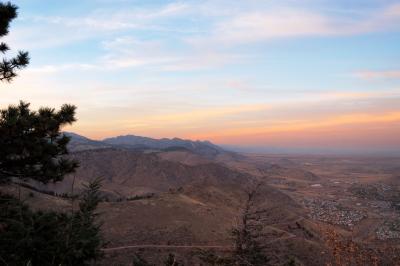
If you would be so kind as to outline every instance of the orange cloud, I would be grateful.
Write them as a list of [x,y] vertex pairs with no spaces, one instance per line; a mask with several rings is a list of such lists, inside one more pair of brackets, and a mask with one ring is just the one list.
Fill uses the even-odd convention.
[[333,128],[348,125],[379,124],[395,122],[400,122],[400,111],[392,112],[377,114],[359,113],[340,115],[303,121],[299,120],[278,122],[274,125],[266,126],[227,129],[222,132],[216,132],[198,135],[193,135],[190,137],[197,139],[217,139],[221,140],[236,137],[241,137],[246,138],[250,136],[257,136],[270,134],[295,133],[313,131],[326,128]]
[[[189,109],[185,106],[178,105],[166,113],[148,107],[146,112],[141,112],[138,106],[119,109],[115,108],[111,112],[105,109],[93,110],[81,110],[80,119],[70,130],[79,132],[93,138],[101,138],[124,134],[134,134],[159,138],[166,137],[179,137],[195,139],[209,139],[219,143],[249,143],[253,137],[261,140],[267,136],[277,136],[285,134],[293,137],[304,133],[305,139],[307,133],[315,132],[328,128],[335,130],[343,126],[374,124],[379,125],[400,121],[400,111],[397,111],[396,102],[400,99],[397,91],[387,91],[385,92],[334,92],[314,94],[305,94],[297,99],[288,99],[284,101],[259,104],[247,104],[195,109]],[[350,105],[352,112],[348,113]],[[278,137],[274,138],[278,141]]]

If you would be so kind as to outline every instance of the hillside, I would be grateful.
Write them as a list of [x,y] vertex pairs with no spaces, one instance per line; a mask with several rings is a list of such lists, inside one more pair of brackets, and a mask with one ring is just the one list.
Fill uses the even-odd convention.
[[[212,157],[183,148],[161,149],[140,149],[94,141],[83,137],[73,136],[76,149],[69,156],[81,162],[76,174],[67,176],[61,183],[42,185],[30,182],[34,189],[22,188],[22,198],[30,198],[29,202],[36,209],[71,210],[71,200],[56,195],[69,195],[78,193],[84,183],[97,177],[103,178],[102,194],[104,199],[99,208],[103,233],[109,244],[105,248],[106,256],[101,265],[109,265],[117,262],[128,266],[135,252],[139,252],[158,266],[160,256],[175,253],[188,265],[200,265],[196,253],[199,248],[225,253],[233,246],[229,231],[241,221],[249,193],[254,190],[255,196],[250,206],[257,219],[257,226],[260,230],[258,240],[266,246],[265,250],[276,264],[292,258],[302,265],[323,265],[332,260],[329,245],[326,239],[329,230],[335,230],[345,237],[350,236],[368,250],[389,239],[395,244],[397,240],[398,228],[389,226],[396,223],[394,210],[398,204],[397,159],[368,159],[303,157],[250,154],[234,154],[224,151]],[[389,254],[381,257],[382,261],[393,261],[393,256]],[[11,187],[8,192],[16,193],[16,189]],[[321,254],[316,259],[314,254]],[[369,191],[375,191],[370,196]]]
[[[300,258],[304,256],[305,249],[316,251],[321,249],[319,238],[305,237],[307,231],[314,231],[315,225],[307,219],[305,210],[289,196],[248,173],[244,173],[226,165],[227,156],[224,163],[187,151],[167,151],[145,152],[122,148],[100,148],[73,152],[70,156],[80,161],[80,166],[75,175],[67,176],[61,183],[45,185],[32,184],[42,191],[53,191],[57,194],[77,193],[85,182],[96,177],[103,177],[102,193],[107,201],[100,204],[100,209],[104,233],[110,248],[105,264],[116,261],[126,264],[135,248],[112,250],[116,247],[151,245],[190,246],[215,246],[228,247],[232,245],[229,231],[240,220],[248,193],[260,184],[253,207],[263,221],[263,243],[273,242],[275,247],[269,251],[279,255],[275,259],[283,258],[289,251]],[[35,192],[34,203],[39,208],[61,208],[70,201],[56,197],[54,203],[61,207],[52,207],[47,194],[46,204],[41,203],[42,193]],[[197,261],[189,249],[190,255],[175,249],[171,250],[181,256],[191,264]],[[314,265],[307,258],[302,258],[310,265]],[[148,253],[149,259],[156,259]],[[233,162],[239,162],[236,157]]]

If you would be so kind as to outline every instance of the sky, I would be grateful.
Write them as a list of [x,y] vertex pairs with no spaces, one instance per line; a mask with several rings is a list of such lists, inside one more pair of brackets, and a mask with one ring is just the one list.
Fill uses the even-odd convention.
[[17,0],[12,2],[19,6],[19,18],[12,23],[9,35],[4,39],[14,51],[27,49],[31,57],[31,63],[12,84],[0,83],[0,108],[22,100],[30,102],[33,108],[48,106],[58,108],[64,103],[76,104],[78,122],[65,129],[96,139],[119,135],[132,134],[157,138],[174,137],[197,140],[207,140],[226,145],[259,148],[269,147],[306,150],[330,150],[389,151],[400,150],[400,1],[384,0],[249,0],[243,1],[219,0],[205,1],[67,0]]

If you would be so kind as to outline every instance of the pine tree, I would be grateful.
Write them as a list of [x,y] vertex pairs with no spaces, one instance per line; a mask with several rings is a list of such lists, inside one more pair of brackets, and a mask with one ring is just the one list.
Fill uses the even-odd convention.
[[67,145],[70,139],[60,132],[62,126],[75,122],[75,111],[76,107],[72,105],[63,105],[59,111],[52,108],[40,108],[37,112],[29,110],[29,103],[20,102],[19,106],[10,106],[6,109],[0,111],[0,182],[4,183],[8,181],[13,177],[24,179],[33,179],[45,183],[52,181],[59,181],[63,179],[64,175],[71,173],[78,167],[78,163],[74,160],[68,159],[63,155],[68,155]]
[[99,190],[100,188],[100,180],[95,180],[88,185],[81,196],[80,207],[78,211],[72,213],[48,211],[32,211],[28,206],[12,196],[6,195],[0,193],[0,265],[40,265],[44,266],[61,265],[88,265],[102,256],[100,248],[103,242],[100,232],[100,225],[95,222],[97,215],[95,210],[100,200]]
[[83,265],[84,262],[97,259],[101,257],[102,253],[99,248],[103,245],[103,240],[101,234],[101,224],[96,222],[98,214],[96,213],[96,209],[102,198],[100,194],[101,183],[101,179],[97,178],[85,185],[82,193],[78,211],[72,214],[71,221],[68,227],[69,233],[67,235],[65,251],[67,249],[69,254],[64,257],[64,264],[69,265]]
[[164,262],[164,265],[167,266],[182,266],[184,265],[180,263],[176,258],[174,254],[169,253],[168,256]]
[[[73,172],[78,165],[76,162],[69,160],[64,157],[68,152],[66,147],[69,141],[68,137],[61,134],[60,130],[62,126],[75,122],[75,111],[76,107],[72,105],[63,105],[59,111],[56,111],[52,108],[40,108],[38,112],[30,111],[29,104],[21,101],[18,106],[10,106],[6,109],[0,111],[0,184],[9,181],[11,177],[16,177],[24,179],[34,179],[44,183],[61,180],[65,174]],[[16,70],[26,67],[29,63],[29,57],[27,52],[19,52],[18,56],[8,59],[4,57],[0,63],[0,81],[10,82],[17,75]],[[9,28],[11,21],[17,17],[17,7],[9,2],[5,3],[0,2],[0,39],[9,33]],[[8,45],[4,42],[0,42],[0,53],[5,54],[9,49]]]
[[[79,210],[71,213],[50,211],[34,211],[26,204],[12,196],[0,193],[0,265],[88,265],[100,257],[103,241],[100,232],[100,225],[96,221],[97,215],[95,211],[100,199],[100,180],[95,180],[86,187],[80,199]],[[43,183],[61,181],[65,175],[74,172],[78,166],[77,162],[66,157],[68,153],[67,145],[70,139],[61,132],[62,127],[76,121],[75,114],[76,106],[64,104],[58,112],[52,108],[41,108],[37,111],[30,111],[29,103],[21,102],[16,106],[11,106],[0,111],[0,186],[16,179],[32,179]],[[0,81],[11,82],[16,75],[16,71],[28,65],[29,61],[28,52],[20,52],[17,56],[10,59],[4,58],[0,63]],[[9,24],[17,15],[17,7],[9,3],[0,3],[0,38],[8,34]],[[0,52],[4,54],[10,49],[6,44],[0,41]]]
[[[0,81],[6,81],[10,82],[13,78],[17,76],[16,71],[25,67],[29,64],[29,56],[28,52],[20,51],[15,57],[9,58],[3,58],[0,62]],[[9,32],[9,26],[11,21],[17,17],[17,7],[9,2],[5,3],[0,3],[0,38],[6,36]],[[5,54],[10,49],[6,43],[0,41],[0,53]]]

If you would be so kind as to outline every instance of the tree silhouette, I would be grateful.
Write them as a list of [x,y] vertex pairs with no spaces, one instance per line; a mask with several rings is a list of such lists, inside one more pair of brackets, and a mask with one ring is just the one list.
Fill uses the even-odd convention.
[[19,106],[10,106],[6,109],[0,111],[0,182],[7,182],[13,177],[24,179],[33,179],[45,183],[52,181],[58,181],[62,180],[65,174],[72,173],[79,164],[75,161],[64,157],[68,152],[67,148],[70,138],[60,132],[62,126],[75,122],[75,111],[76,107],[72,105],[63,105],[59,111],[56,111],[52,108],[40,108],[37,112],[29,110],[29,103],[20,102]]
[[[79,209],[70,213],[45,210],[37,211],[32,210],[29,205],[11,195],[7,195],[0,191],[0,265],[88,265],[101,256],[100,248],[103,244],[99,225],[96,221],[97,215],[95,211],[100,200],[100,180],[95,180],[85,187],[84,191],[80,196]],[[57,111],[52,108],[43,107],[36,111],[30,110],[29,103],[21,102],[16,106],[12,105],[0,111],[0,184],[4,185],[16,178],[21,179],[32,179],[43,183],[61,181],[66,174],[73,173],[79,164],[75,161],[67,158],[68,151],[67,146],[70,138],[61,133],[62,127],[76,121],[75,114],[76,106],[65,104]],[[0,63],[0,81],[11,82],[16,75],[16,71],[28,65],[29,61],[28,52],[19,52],[17,56],[9,59],[4,58]],[[8,34],[9,24],[17,15],[17,7],[9,3],[0,3],[0,38]],[[6,43],[0,42],[0,52],[4,54],[9,48]],[[19,181],[14,183],[20,189]]]
[[170,252],[164,262],[164,265],[167,266],[182,266],[184,265],[180,263],[176,258],[174,254],[171,253]]
[[[25,67],[29,64],[29,56],[28,52],[23,51],[19,51],[15,57],[9,58],[3,58],[0,62],[0,81],[5,81],[10,82],[13,78],[17,76],[16,71]],[[0,38],[6,36],[9,32],[10,22],[17,17],[17,7],[9,2],[5,3],[0,3]],[[0,42],[0,53],[4,54],[11,49],[9,47],[5,42]]]
[[261,266],[272,265],[269,263],[270,259],[265,253],[264,247],[260,243],[259,238],[261,234],[262,224],[258,215],[264,211],[258,209],[255,203],[255,198],[259,188],[262,184],[261,182],[247,192],[246,191],[247,197],[243,211],[238,224],[230,230],[231,236],[234,243],[232,253],[228,256],[221,256],[211,251],[200,251],[198,255],[200,260],[208,265],[221,266]]
[[0,265],[40,265],[44,266],[63,265],[69,266],[76,265],[88,265],[102,256],[100,247],[104,244],[100,233],[100,224],[95,222],[96,214],[95,210],[100,200],[100,180],[97,179],[87,185],[81,196],[81,200],[77,211],[71,213],[50,211],[33,211],[28,206],[12,196],[0,193]]
[[[18,106],[10,106],[6,109],[0,110],[0,183],[8,182],[12,177],[27,179],[34,179],[44,183],[61,180],[65,174],[73,172],[78,165],[75,161],[69,160],[64,157],[68,152],[66,147],[69,141],[68,137],[60,133],[62,126],[75,122],[75,111],[76,107],[72,105],[63,105],[59,111],[56,111],[52,108],[41,108],[36,112],[29,110],[29,104],[21,101]],[[0,81],[11,82],[16,75],[16,70],[26,67],[29,63],[29,59],[28,52],[24,52],[20,51],[17,56],[8,59],[4,57],[0,63]],[[9,33],[10,22],[17,17],[17,7],[9,2],[5,3],[0,2],[0,39]],[[0,41],[0,52],[4,54],[9,50],[8,44]]]
[[258,238],[261,234],[260,229],[260,225],[263,224],[259,221],[260,217],[256,213],[260,211],[256,207],[254,201],[257,191],[261,184],[257,184],[256,187],[247,193],[247,199],[245,207],[238,226],[232,230],[232,235],[234,239],[234,249],[233,256],[235,263],[234,265],[243,266],[249,266],[268,265],[269,258],[265,254],[262,247],[259,242]]

